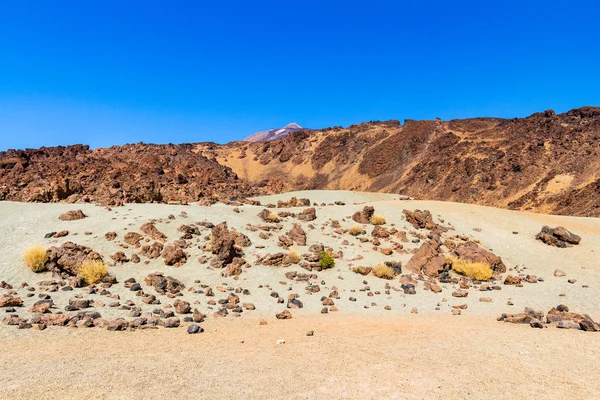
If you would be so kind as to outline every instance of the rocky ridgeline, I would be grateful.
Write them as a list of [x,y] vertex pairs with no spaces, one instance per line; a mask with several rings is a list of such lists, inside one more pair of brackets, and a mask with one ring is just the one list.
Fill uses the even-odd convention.
[[[235,142],[224,145],[209,143],[174,145],[136,144],[93,150],[81,145],[0,152],[0,200],[36,202],[90,202],[108,205],[145,202],[210,204],[216,201],[231,202],[255,195],[297,190],[331,188],[404,194],[415,198],[473,203],[522,210],[542,210],[555,214],[600,217],[600,107],[583,107],[559,114],[551,110],[534,114],[526,118],[480,118],[446,121],[436,120],[424,121],[406,120],[403,125],[396,121],[378,121],[311,131],[301,130],[279,140],[257,143]],[[258,171],[265,179],[258,182],[250,181],[247,171]],[[307,207],[301,200],[287,207]],[[357,175],[349,179],[348,170]]]
[[[222,146],[200,145],[204,155],[220,158],[226,166],[229,160],[236,160],[230,164],[243,179],[248,170],[269,178],[264,188],[273,193],[285,191],[333,188],[374,192],[400,193],[420,199],[463,202],[521,210],[542,211],[556,214],[600,217],[600,107],[583,107],[558,114],[551,110],[536,113],[526,118],[477,118],[447,121],[436,120],[374,121],[348,126],[296,132],[276,141],[258,143],[236,142]],[[349,179],[348,170],[354,174]]]
[[35,202],[87,202],[108,205],[120,205],[124,203],[146,203],[150,202],[187,204],[193,202],[208,204],[218,201],[229,202],[261,193],[260,189],[240,179],[228,168],[195,152],[195,145],[165,145],[135,144],[102,149],[90,150],[88,146],[81,145],[0,152],[0,200]]
[[[141,224],[139,231],[105,232],[104,239],[120,246],[123,250],[107,256],[71,241],[47,249],[44,267],[52,276],[33,285],[23,282],[16,288],[10,283],[0,282],[0,307],[5,309],[4,323],[22,328],[45,329],[46,325],[84,328],[98,327],[114,330],[173,328],[189,323],[188,333],[202,332],[200,325],[212,311],[212,317],[240,316],[257,308],[252,296],[266,296],[271,304],[285,309],[274,316],[279,319],[290,319],[294,310],[303,309],[306,302],[317,302],[322,314],[338,311],[346,305],[357,301],[356,292],[371,300],[364,304],[365,309],[378,307],[377,299],[384,303],[382,309],[390,311],[392,307],[384,302],[395,294],[412,296],[421,291],[437,294],[445,292],[454,299],[463,299],[478,293],[480,303],[494,301],[486,292],[499,291],[503,286],[522,287],[526,284],[537,284],[545,280],[526,271],[525,267],[507,267],[501,258],[472,238],[452,233],[453,228],[440,219],[436,221],[428,210],[403,210],[403,230],[374,218],[375,208],[367,206],[340,220],[320,220],[315,207],[303,208],[311,202],[307,200],[280,203],[283,208],[301,206],[301,212],[280,211],[276,213],[267,208],[257,213],[262,225],[249,224],[244,228],[258,237],[257,241],[276,243],[283,250],[275,253],[260,252],[265,246],[252,241],[249,236],[223,222],[217,225],[206,221],[181,224],[177,229],[180,238],[172,240],[159,229],[160,224],[173,222],[176,218],[173,214],[165,220],[152,220]],[[183,282],[160,271],[148,275],[139,282],[132,276],[121,283],[110,273],[90,286],[80,275],[80,266],[87,261],[104,261],[112,259],[114,266],[160,259],[167,267],[190,268],[205,265],[230,283],[208,285],[199,280]],[[346,256],[342,250],[309,241],[311,231],[320,232],[319,237],[340,240],[343,248],[358,246],[388,260],[379,265],[350,265],[351,271],[362,276],[362,286],[349,289],[350,295],[342,294],[347,290],[325,282],[336,278],[328,271],[339,261],[361,262],[362,255]],[[567,306],[560,306],[545,315],[527,309],[522,314],[503,314],[500,320],[531,325],[536,327],[552,325],[594,331],[599,327],[587,315],[570,313]],[[280,288],[291,293],[286,295],[268,284],[259,284],[257,288],[239,286],[240,276],[260,267],[284,268],[281,272],[273,268],[272,274],[281,274]],[[491,276],[479,279],[459,274],[453,268],[453,260],[489,266]],[[561,227],[553,229],[544,226],[541,233],[566,243],[579,243],[581,238]],[[440,297],[434,311],[447,307],[455,315],[461,315],[469,306],[465,303],[449,305],[446,297]],[[79,209],[60,215],[62,221],[74,221],[87,217]],[[59,291],[71,293],[67,304],[58,304],[51,294]],[[105,306],[123,315],[115,319],[107,319],[102,316]],[[135,300],[120,300],[123,289],[133,293]],[[375,289],[366,277],[384,281],[383,287]],[[307,250],[302,255],[288,251],[293,245]],[[393,255],[411,255],[405,266]],[[190,251],[193,247],[203,255],[194,261]],[[567,274],[557,269],[553,275],[559,279]],[[46,238],[64,237],[53,231]],[[288,270],[289,267],[299,267],[306,271]],[[349,229],[347,224],[359,224]],[[183,211],[179,217],[188,218]],[[257,252],[249,254],[252,246]]]

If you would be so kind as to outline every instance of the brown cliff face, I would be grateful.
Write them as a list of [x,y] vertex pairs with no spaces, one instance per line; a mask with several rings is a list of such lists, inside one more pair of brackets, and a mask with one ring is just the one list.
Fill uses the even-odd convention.
[[0,152],[0,200],[8,200],[34,202],[71,202],[86,201],[108,205],[121,204],[125,202],[178,202],[182,203],[216,199],[227,200],[232,196],[246,196],[258,193],[228,168],[193,151],[194,145],[155,145],[137,144],[93,150],[89,150],[88,146],[79,145],[19,151]]
[[527,118],[511,119],[480,118],[448,121],[406,121],[402,127],[397,121],[363,123],[345,128],[330,128],[318,131],[298,132],[280,140],[263,143],[235,143],[211,148],[198,144],[199,151],[216,158],[219,163],[230,166],[239,176],[252,182],[268,181],[266,189],[274,192],[297,189],[342,189],[399,193],[424,199],[464,202],[514,209],[583,216],[600,216],[600,107],[584,107],[558,115],[551,111],[534,114]]
[[448,121],[406,121],[403,126],[397,121],[363,123],[345,128],[338,127],[312,131],[297,131],[279,140],[257,143],[235,142],[224,145],[205,143],[190,145],[129,145],[91,151],[84,145],[0,153],[0,199],[24,201],[55,202],[89,201],[110,204],[125,202],[190,202],[215,198],[224,199],[300,189],[342,189],[399,193],[419,198],[480,204],[522,210],[582,216],[600,216],[600,107],[583,107],[558,115],[551,111],[534,114],[526,118],[512,119],[479,118]]

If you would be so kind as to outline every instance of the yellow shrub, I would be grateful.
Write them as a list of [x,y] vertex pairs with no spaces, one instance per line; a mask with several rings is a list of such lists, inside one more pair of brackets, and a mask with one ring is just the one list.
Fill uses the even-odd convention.
[[462,275],[482,281],[486,281],[494,274],[489,264],[482,262],[471,262],[463,260],[457,259],[451,259],[450,262],[454,271]]
[[35,245],[27,248],[23,253],[23,260],[29,267],[33,272],[41,272],[45,270],[45,264],[48,259],[47,255],[46,250],[43,246],[39,245]]
[[376,215],[371,216],[370,220],[371,224],[376,225],[382,225],[386,223],[386,220],[384,216],[374,214]]
[[79,276],[85,280],[87,284],[94,284],[98,282],[108,274],[108,267],[102,261],[94,260],[86,261],[81,265],[79,271]]
[[300,262],[301,261],[301,257],[295,252],[293,251],[291,251],[287,254],[286,259],[286,263],[289,264],[296,264]]
[[266,217],[267,220],[271,222],[277,222],[279,220],[277,214],[273,212],[269,212]]
[[352,227],[351,227],[348,232],[352,235],[355,236],[357,236],[363,233],[363,229],[360,225],[356,225]]
[[380,278],[387,279],[392,279],[396,274],[394,268],[388,266],[383,264],[380,264],[372,268],[373,275]]

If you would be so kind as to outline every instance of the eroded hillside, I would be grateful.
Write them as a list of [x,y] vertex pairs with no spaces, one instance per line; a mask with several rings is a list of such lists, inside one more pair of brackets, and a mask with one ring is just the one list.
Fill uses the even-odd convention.
[[311,131],[299,131],[278,140],[257,143],[235,142],[224,145],[205,143],[177,145],[129,145],[93,150],[81,145],[0,152],[0,200],[39,202],[95,202],[105,204],[120,204],[124,202],[206,202],[293,190],[316,189],[340,189],[397,193],[423,199],[464,202],[514,209],[581,216],[600,216],[600,107],[584,107],[560,114],[549,111],[515,119],[480,118],[446,121],[394,121],[362,123],[345,128],[337,127]]
[[464,202],[523,210],[584,216],[600,216],[600,107],[586,107],[559,114],[549,111],[534,114],[526,118],[505,119],[481,118],[447,121],[407,121],[401,126],[398,121],[373,122],[308,132],[298,132],[276,141],[261,143],[234,142],[227,145],[199,144],[196,151],[229,167],[241,178],[265,187],[270,192],[305,189],[342,189],[399,193],[423,199]]

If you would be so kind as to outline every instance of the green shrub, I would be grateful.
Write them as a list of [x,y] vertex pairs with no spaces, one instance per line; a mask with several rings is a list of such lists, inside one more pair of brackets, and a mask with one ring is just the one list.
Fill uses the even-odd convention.
[[326,252],[322,252],[321,255],[320,261],[319,261],[322,268],[325,269],[329,269],[334,267],[335,265],[335,261],[333,257],[330,253]]

